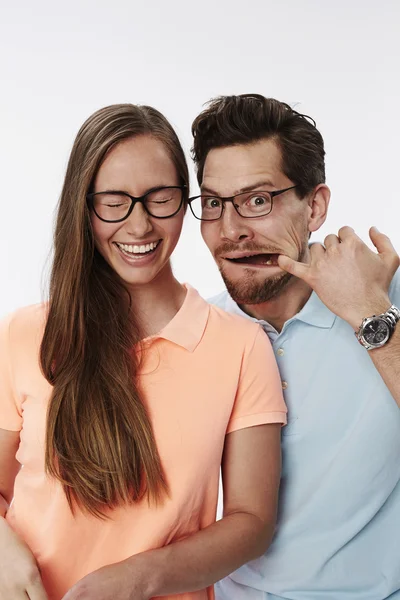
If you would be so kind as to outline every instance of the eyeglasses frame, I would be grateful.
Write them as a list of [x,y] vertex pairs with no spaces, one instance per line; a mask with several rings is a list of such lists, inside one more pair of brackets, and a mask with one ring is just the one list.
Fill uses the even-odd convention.
[[[101,221],[109,223],[117,223],[126,220],[131,214],[136,204],[141,203],[145,211],[151,217],[159,219],[167,219],[172,217],[179,213],[185,201],[184,191],[188,188],[185,184],[181,186],[161,186],[150,189],[143,195],[139,197],[133,196],[126,192],[117,190],[102,192],[89,193],[86,195],[86,199],[95,214]],[[178,209],[170,215],[166,216],[154,216],[148,209],[145,202],[146,197],[150,194],[157,191],[162,190],[163,189],[180,189],[182,192],[182,198]],[[94,197],[101,194],[122,195],[129,197],[131,201],[131,205],[127,213],[123,218],[115,220],[106,220],[99,216],[94,207]]]
[[[273,199],[277,196],[292,189],[295,189],[299,185],[295,185],[279,190],[274,191],[264,190],[250,190],[247,192],[241,192],[232,196],[228,197],[224,197],[208,195],[203,195],[203,194],[191,197],[187,200],[191,211],[194,217],[198,220],[206,222],[213,222],[218,220],[222,218],[225,208],[225,202],[231,202],[236,211],[242,218],[251,219],[267,216],[272,212],[273,206]],[[240,213],[238,207],[234,202],[234,200],[237,196],[248,193],[248,194],[257,193],[268,193],[271,197],[271,209],[266,213],[260,215],[250,216],[245,216]],[[202,197],[211,198],[222,200],[223,204],[220,216],[214,219],[203,219],[196,216],[192,207],[191,203],[195,200]]]

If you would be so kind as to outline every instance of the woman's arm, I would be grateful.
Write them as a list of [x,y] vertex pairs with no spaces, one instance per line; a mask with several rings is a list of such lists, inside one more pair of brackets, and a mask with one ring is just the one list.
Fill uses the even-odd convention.
[[7,512],[12,499],[15,479],[20,467],[15,457],[18,448],[20,437],[19,432],[0,429],[0,567],[0,598],[9,598],[15,600],[22,600],[28,598],[32,600],[47,600],[47,596],[43,586],[38,568],[32,553],[26,545],[10,527],[4,517]]
[[224,577],[246,562],[263,554],[269,546],[274,532],[280,475],[280,442],[281,424],[268,424],[248,428],[233,432],[226,436],[222,467],[224,495],[224,515],[221,520],[183,540],[164,547],[135,555],[124,561],[98,570],[83,579],[67,593],[63,600],[74,600],[82,597],[92,600],[124,599],[147,600],[153,597],[194,591],[205,588]]
[[148,597],[175,594],[202,589],[221,579],[245,563],[262,555],[267,549],[272,539],[275,527],[281,462],[280,453],[281,424],[269,424],[239,430],[227,435],[222,466],[224,498],[224,514],[221,520],[184,540],[154,551],[147,552],[132,558],[133,576],[136,568],[142,569],[142,574],[148,582]]

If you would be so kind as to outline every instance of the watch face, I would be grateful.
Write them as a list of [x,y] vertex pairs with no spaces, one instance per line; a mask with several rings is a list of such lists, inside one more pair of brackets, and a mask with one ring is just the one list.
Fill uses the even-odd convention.
[[378,346],[382,345],[386,342],[389,337],[390,333],[390,329],[388,324],[384,320],[379,318],[375,318],[365,325],[363,332],[363,337],[367,343],[373,346]]

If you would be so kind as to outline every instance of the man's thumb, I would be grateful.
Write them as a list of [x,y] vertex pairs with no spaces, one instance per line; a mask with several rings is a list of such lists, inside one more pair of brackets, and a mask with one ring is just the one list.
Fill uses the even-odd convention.
[[304,278],[307,272],[307,267],[305,264],[298,262],[287,256],[283,255],[278,255],[278,266],[283,270],[293,275],[302,279]]

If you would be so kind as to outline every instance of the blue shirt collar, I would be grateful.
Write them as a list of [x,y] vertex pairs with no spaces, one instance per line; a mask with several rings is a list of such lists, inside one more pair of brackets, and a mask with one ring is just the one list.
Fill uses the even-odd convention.
[[315,292],[312,292],[311,296],[298,314],[293,317],[293,318],[304,322],[310,325],[321,328],[331,328],[336,320],[336,315],[329,310],[323,303]]
[[[310,325],[321,328],[331,328],[335,321],[336,315],[333,313],[324,305],[315,292],[312,292],[310,297],[300,312],[286,322],[282,330],[283,331],[289,323],[295,320],[299,320]],[[228,293],[227,296],[225,310],[231,313],[239,315],[262,325],[265,331],[278,334],[274,327],[266,321],[257,319],[246,314],[234,301]]]

